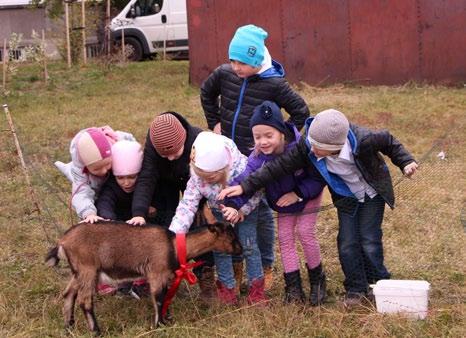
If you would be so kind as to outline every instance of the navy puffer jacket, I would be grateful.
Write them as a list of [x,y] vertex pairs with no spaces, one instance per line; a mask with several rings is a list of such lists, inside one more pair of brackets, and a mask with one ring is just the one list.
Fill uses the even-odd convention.
[[221,122],[221,130],[222,134],[232,139],[242,153],[248,156],[254,144],[249,122],[252,116],[254,108],[266,100],[273,101],[280,107],[285,109],[290,116],[290,121],[300,130],[303,126],[310,113],[305,101],[292,89],[284,77],[285,73],[283,67],[277,62],[272,59],[272,67],[261,74],[257,74],[245,79],[238,77],[229,64],[221,65],[206,79],[201,88],[201,101],[209,128],[213,129],[217,123]]

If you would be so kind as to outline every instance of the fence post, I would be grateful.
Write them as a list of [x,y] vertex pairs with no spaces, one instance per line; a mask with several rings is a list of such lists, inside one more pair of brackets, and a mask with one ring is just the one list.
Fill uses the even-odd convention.
[[44,49],[43,52],[43,59],[44,75],[44,79],[46,86],[47,84],[49,75],[48,77],[47,62],[45,43],[45,32],[46,31],[42,30],[42,44]]
[[3,90],[6,91],[6,84],[7,66],[7,61],[9,57],[8,53],[7,52],[7,41],[8,40],[4,39],[3,48],[2,60],[3,66]]
[[125,30],[126,29],[122,28],[122,41],[121,39],[122,47],[122,59],[124,63],[126,62],[126,58],[125,43]]
[[111,52],[111,47],[110,28],[110,0],[107,0],[106,11],[106,19],[105,26],[106,36],[107,52],[107,56],[109,56]]
[[86,41],[86,34],[85,29],[86,25],[85,16],[85,0],[81,0],[82,7],[81,5],[82,13],[82,35],[83,53],[83,62],[86,66],[87,62],[87,58]]
[[71,68],[71,52],[70,39],[70,35],[69,28],[70,30],[69,23],[69,0],[65,0],[65,18],[66,34],[66,38],[67,58],[67,62],[68,68]]

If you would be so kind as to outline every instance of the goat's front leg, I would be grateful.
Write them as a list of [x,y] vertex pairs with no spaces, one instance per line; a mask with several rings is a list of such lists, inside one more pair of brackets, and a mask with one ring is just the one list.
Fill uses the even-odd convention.
[[95,291],[97,278],[97,273],[94,271],[89,271],[85,273],[80,273],[78,278],[79,286],[78,298],[77,299],[80,306],[84,314],[88,324],[88,328],[98,337],[101,333],[94,313],[93,302],[93,295]]
[[75,275],[73,275],[66,288],[63,293],[64,303],[63,311],[65,322],[65,328],[69,328],[73,326],[75,322],[74,317],[74,311],[75,303],[78,292],[78,283]]
[[167,286],[164,286],[158,294],[156,294],[156,302],[158,306],[158,310],[160,315],[160,323],[165,324],[172,319],[172,318],[169,312],[169,309],[167,309],[167,313],[166,313],[164,318],[162,315],[162,309],[167,292]]

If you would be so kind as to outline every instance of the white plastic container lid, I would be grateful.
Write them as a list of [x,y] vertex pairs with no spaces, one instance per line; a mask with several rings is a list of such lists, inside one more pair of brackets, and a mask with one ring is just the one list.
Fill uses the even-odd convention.
[[422,280],[392,280],[386,279],[388,280],[379,280],[376,284],[371,286],[375,289],[374,290],[379,288],[388,289],[386,288],[395,289],[400,289],[425,290],[429,290],[431,284],[426,281]]

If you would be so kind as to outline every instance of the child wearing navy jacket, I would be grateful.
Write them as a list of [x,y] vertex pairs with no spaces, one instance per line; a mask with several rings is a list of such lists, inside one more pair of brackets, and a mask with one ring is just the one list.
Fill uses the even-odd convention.
[[[300,262],[296,247],[296,236],[299,240],[303,248],[311,287],[310,303],[314,306],[321,304],[325,300],[326,290],[326,283],[321,261],[320,246],[316,236],[316,229],[317,213],[320,206],[323,188],[325,184],[320,175],[314,176],[305,168],[285,176],[270,183],[265,187],[267,202],[277,212],[278,226],[278,236],[284,272],[285,286],[285,302],[303,302],[305,297],[302,286],[300,272]],[[248,159],[247,169],[232,184],[239,184],[244,178],[281,154],[289,152],[297,143],[300,139],[301,135],[292,123],[284,122],[280,108],[274,102],[266,101],[255,108],[250,123],[255,143],[255,147]],[[243,197],[227,198],[225,205],[233,207],[237,209],[248,200]]]

